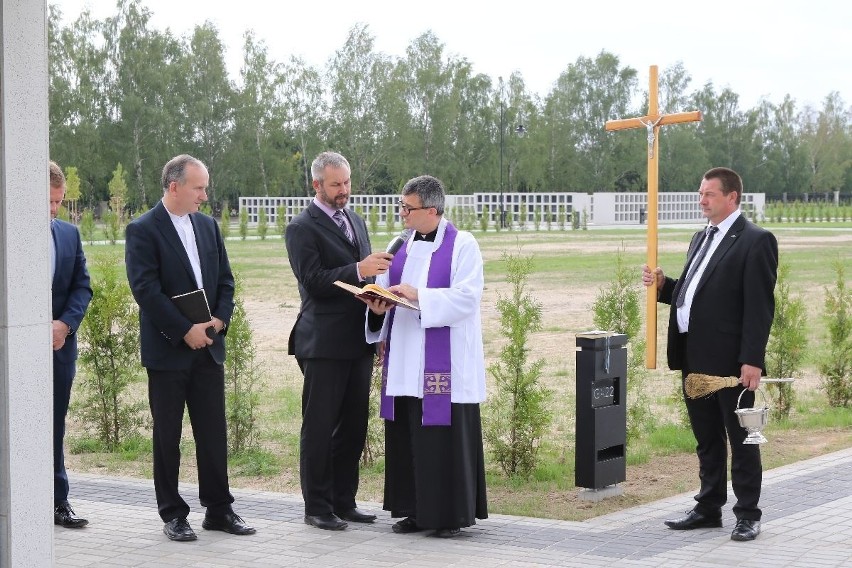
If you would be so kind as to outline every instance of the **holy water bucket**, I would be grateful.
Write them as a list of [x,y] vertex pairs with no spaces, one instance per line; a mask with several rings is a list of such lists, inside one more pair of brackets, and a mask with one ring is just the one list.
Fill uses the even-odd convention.
[[768,441],[766,437],[762,434],[762,429],[767,425],[769,409],[764,393],[758,389],[763,400],[763,407],[740,408],[740,402],[743,395],[748,389],[744,389],[738,397],[737,406],[735,411],[740,425],[745,428],[748,434],[743,443],[746,444],[762,444]]

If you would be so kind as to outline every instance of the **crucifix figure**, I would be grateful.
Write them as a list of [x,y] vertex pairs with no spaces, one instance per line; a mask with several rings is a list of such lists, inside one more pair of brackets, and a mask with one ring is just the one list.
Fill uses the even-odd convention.
[[648,153],[648,158],[653,160],[654,156],[654,144],[656,139],[656,135],[655,130],[659,123],[660,123],[661,117],[655,121],[639,119],[642,124],[646,127],[647,131]]
[[[647,131],[648,153],[647,182],[648,186],[647,209],[648,230],[647,235],[647,264],[652,270],[657,266],[658,216],[658,164],[659,128],[664,125],[700,121],[702,116],[700,111],[665,114],[658,114],[658,68],[654,64],[650,69],[649,92],[649,110],[646,116],[639,118],[612,120],[606,122],[605,127],[606,131],[613,131],[645,127]],[[657,287],[655,283],[647,288],[646,329],[646,368],[656,369],[657,335]]]

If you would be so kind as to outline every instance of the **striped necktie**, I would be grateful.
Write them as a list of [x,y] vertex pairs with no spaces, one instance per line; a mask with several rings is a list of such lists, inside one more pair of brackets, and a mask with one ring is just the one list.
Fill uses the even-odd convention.
[[347,224],[342,210],[337,210],[333,215],[334,219],[345,235],[350,242],[350,243],[354,243],[354,239]]

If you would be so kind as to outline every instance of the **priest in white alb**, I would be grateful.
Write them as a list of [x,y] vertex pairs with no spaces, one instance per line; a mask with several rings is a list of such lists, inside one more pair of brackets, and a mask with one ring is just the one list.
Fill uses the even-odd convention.
[[484,281],[482,256],[474,236],[443,219],[445,190],[441,181],[431,176],[420,176],[405,183],[399,205],[405,226],[414,232],[393,258],[389,272],[377,277],[377,284],[419,305],[419,311],[391,305],[382,301],[368,301],[367,342],[384,342],[381,415],[385,420],[386,454],[384,508],[395,518],[404,517],[391,527],[398,534],[434,529],[434,536],[448,538],[487,516],[484,457],[479,403],[485,400],[485,373],[480,310]]

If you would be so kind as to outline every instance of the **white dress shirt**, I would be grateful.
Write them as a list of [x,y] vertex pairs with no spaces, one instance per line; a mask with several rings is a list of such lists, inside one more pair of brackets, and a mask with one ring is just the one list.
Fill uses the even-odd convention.
[[683,305],[677,309],[677,320],[679,332],[684,333],[688,332],[690,314],[691,310],[691,306],[696,289],[709,262],[719,245],[726,236],[728,231],[733,224],[739,217],[742,212],[738,209],[717,225],[718,231],[714,238],[711,242],[708,250],[691,281],[686,291]]
[[181,216],[174,215],[166,209],[186,251],[190,261],[198,288],[203,288],[203,281],[201,271],[199,255],[192,223],[189,214]]

